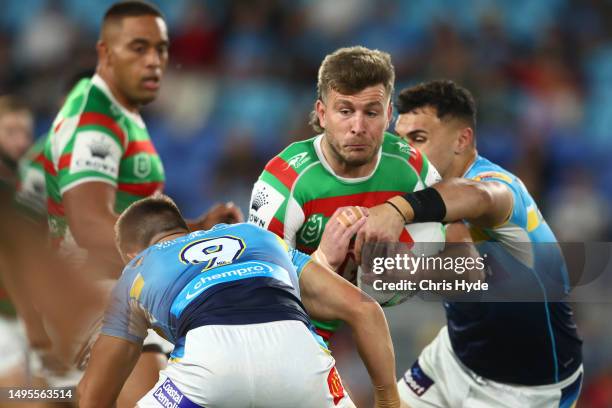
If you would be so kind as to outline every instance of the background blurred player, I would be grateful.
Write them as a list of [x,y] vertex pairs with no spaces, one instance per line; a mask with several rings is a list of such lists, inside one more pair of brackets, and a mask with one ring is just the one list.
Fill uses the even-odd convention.
[[[164,170],[139,112],[140,106],[155,100],[168,59],[168,39],[166,25],[160,12],[152,5],[138,1],[128,1],[112,5],[104,15],[97,48],[98,62],[96,73],[90,80],[82,81],[71,91],[53,124],[45,149],[46,184],[51,237],[61,254],[78,268],[85,269],[90,279],[116,278],[121,271],[122,263],[114,244],[113,226],[119,214],[132,202],[161,190],[163,186]],[[148,346],[153,353],[144,353],[134,375],[142,385],[130,382],[137,391],[131,392],[129,387],[125,388],[126,405],[131,406],[157,379],[157,372],[165,360],[159,352],[159,344]],[[240,218],[238,210],[231,206],[220,206],[193,223],[199,227],[207,227],[220,220],[234,221]],[[72,317],[83,322],[82,341],[76,341],[75,354],[88,339],[100,313],[90,315]],[[76,357],[86,356],[86,352]]]
[[[472,94],[450,81],[430,81],[401,91],[398,98],[398,116],[395,131],[427,155],[446,180],[433,186],[438,195],[426,196],[425,206],[444,207],[449,203],[468,218],[472,235],[480,252],[490,257],[492,274],[488,280],[507,275],[511,281],[528,275],[532,280],[523,280],[514,289],[518,291],[537,291],[543,302],[444,302],[448,324],[425,350],[399,383],[403,400],[413,407],[446,407],[450,406],[491,407],[570,407],[577,401],[582,379],[581,340],[577,334],[571,308],[543,284],[547,276],[553,276],[559,282],[567,279],[567,269],[555,237],[522,182],[515,176],[497,165],[478,155],[474,133],[476,122],[476,109]],[[405,218],[412,219],[420,204],[409,196]],[[446,214],[445,219],[453,220],[454,215]]]
[[17,164],[19,160],[26,152],[33,142],[33,118],[28,106],[11,95],[0,96],[0,177],[11,183],[15,183],[17,176]]
[[[376,406],[400,406],[395,386],[393,348],[382,309],[358,289],[298,251],[291,249],[277,236],[251,224],[219,225],[208,231],[190,232],[175,204],[166,196],[155,196],[132,204],[120,217],[117,224],[117,244],[124,259],[130,260],[115,289],[100,338],[94,346],[86,374],[79,387],[80,407],[98,407],[111,406],[137,359],[147,327],[151,327],[176,344],[170,365],[163,371],[157,384],[137,405],[143,407],[164,405],[164,401],[182,406],[244,407],[249,406],[282,407],[347,407],[354,406],[344,391],[332,357],[319,336],[315,334],[307,314],[324,319],[342,319],[352,327],[359,351],[370,373],[376,392]],[[347,224],[346,236],[353,235],[363,222]]]
[[[10,251],[0,251],[0,347],[3,351],[0,360],[0,385],[4,386],[13,385],[27,385],[27,343],[22,329],[19,325],[16,312],[28,320],[34,313],[30,303],[26,298],[15,296],[24,283],[20,276],[12,273],[15,266],[10,256]],[[13,96],[5,95],[0,97],[0,178],[3,184],[3,193],[2,198],[7,206],[13,206],[14,194],[18,181],[17,164],[32,143],[33,137],[33,120],[31,112],[27,106]],[[3,230],[0,240],[7,241],[12,239],[14,231]],[[6,224],[8,220],[4,219],[2,223]],[[4,210],[10,214],[10,209]]]
[[[372,207],[400,193],[421,189],[437,180],[437,174],[426,158],[402,140],[385,132],[392,117],[391,99],[395,76],[390,57],[387,53],[362,47],[340,48],[325,58],[320,66],[317,85],[318,96],[310,125],[320,134],[312,139],[292,144],[269,162],[253,188],[248,221],[269,230],[284,238],[287,243],[306,253],[313,253],[318,247],[327,222],[337,208],[348,205]],[[340,260],[339,273],[349,281],[355,282],[357,268],[352,255]],[[338,327],[340,322],[316,322],[317,331],[327,340]],[[399,232],[392,240],[398,240]],[[400,239],[407,238],[405,233]]]

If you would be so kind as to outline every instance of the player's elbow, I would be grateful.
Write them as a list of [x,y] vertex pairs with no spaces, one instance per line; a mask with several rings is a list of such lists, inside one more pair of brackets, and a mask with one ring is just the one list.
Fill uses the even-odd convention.
[[91,223],[83,222],[77,220],[76,222],[70,223],[70,231],[74,240],[79,247],[87,249],[94,249],[97,247],[97,243],[96,234],[90,233],[96,228],[92,228]]
[[79,408],[100,408],[111,407],[115,404],[112,402],[104,401],[105,399],[103,395],[97,395],[93,392],[92,387],[88,386],[86,379],[84,379],[77,385],[77,394],[78,404]]
[[477,201],[478,205],[476,206],[477,214],[474,216],[479,217],[485,215],[489,209],[493,207],[495,203],[495,198],[493,193],[488,187],[485,183],[471,182],[471,187],[472,193],[477,197]]
[[351,326],[354,327],[362,325],[365,326],[369,326],[373,322],[380,320],[381,321],[385,321],[385,317],[382,309],[378,303],[363,292],[362,299],[358,302],[352,302],[348,308],[347,315],[344,320]]

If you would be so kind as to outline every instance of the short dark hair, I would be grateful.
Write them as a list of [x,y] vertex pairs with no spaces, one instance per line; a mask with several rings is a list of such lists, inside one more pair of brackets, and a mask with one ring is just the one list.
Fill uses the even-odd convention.
[[126,17],[134,17],[148,15],[164,18],[164,17],[160,10],[154,5],[144,1],[136,0],[130,0],[128,1],[122,1],[114,4],[105,12],[103,20],[103,24],[110,20],[123,18]]
[[[323,100],[329,90],[334,90],[343,94],[352,95],[357,93],[370,86],[382,84],[388,95],[392,95],[395,78],[395,73],[390,54],[376,49],[372,50],[361,46],[353,46],[339,49],[332,53],[327,55],[322,62],[318,72],[317,89],[317,99]],[[323,131],[315,111],[312,111],[310,119],[310,123],[314,130],[319,133]]]
[[181,230],[190,231],[178,208],[171,198],[162,194],[158,194],[153,196],[139,200],[130,205],[120,216],[115,225],[116,243],[118,248],[121,253],[127,253],[136,248],[141,250],[149,247],[154,236],[166,231]]
[[447,116],[463,120],[475,130],[476,122],[477,108],[472,94],[465,88],[461,87],[451,80],[433,80],[412,87],[406,88],[400,91],[397,99],[396,107],[399,114],[407,113],[419,108],[430,106],[435,108],[437,113],[438,118],[442,119]]

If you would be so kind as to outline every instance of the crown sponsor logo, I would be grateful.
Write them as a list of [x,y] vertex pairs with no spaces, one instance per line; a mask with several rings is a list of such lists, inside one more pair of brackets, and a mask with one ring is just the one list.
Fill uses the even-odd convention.
[[266,189],[261,189],[255,193],[254,197],[252,201],[251,206],[250,208],[255,211],[259,211],[260,208],[268,204],[269,202],[269,195]]
[[104,160],[110,153],[110,145],[104,142],[104,140],[100,138],[100,139],[92,141],[89,146],[90,151],[93,158],[98,158]]

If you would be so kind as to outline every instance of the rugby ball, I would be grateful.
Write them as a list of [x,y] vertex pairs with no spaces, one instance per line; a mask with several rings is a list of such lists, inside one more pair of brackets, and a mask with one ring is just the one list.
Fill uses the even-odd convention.
[[[407,244],[412,253],[416,256],[432,256],[437,254],[443,250],[445,246],[446,236],[446,230],[443,224],[436,222],[421,223],[409,224],[405,228],[413,243]],[[415,292],[406,290],[394,291],[390,291],[380,290],[380,282],[377,286],[371,283],[366,283],[363,277],[363,272],[361,266],[357,269],[357,284],[359,288],[379,303],[383,307],[388,307],[397,305],[402,303],[412,296]],[[378,276],[385,283],[384,272]],[[379,288],[375,290],[374,285]]]

